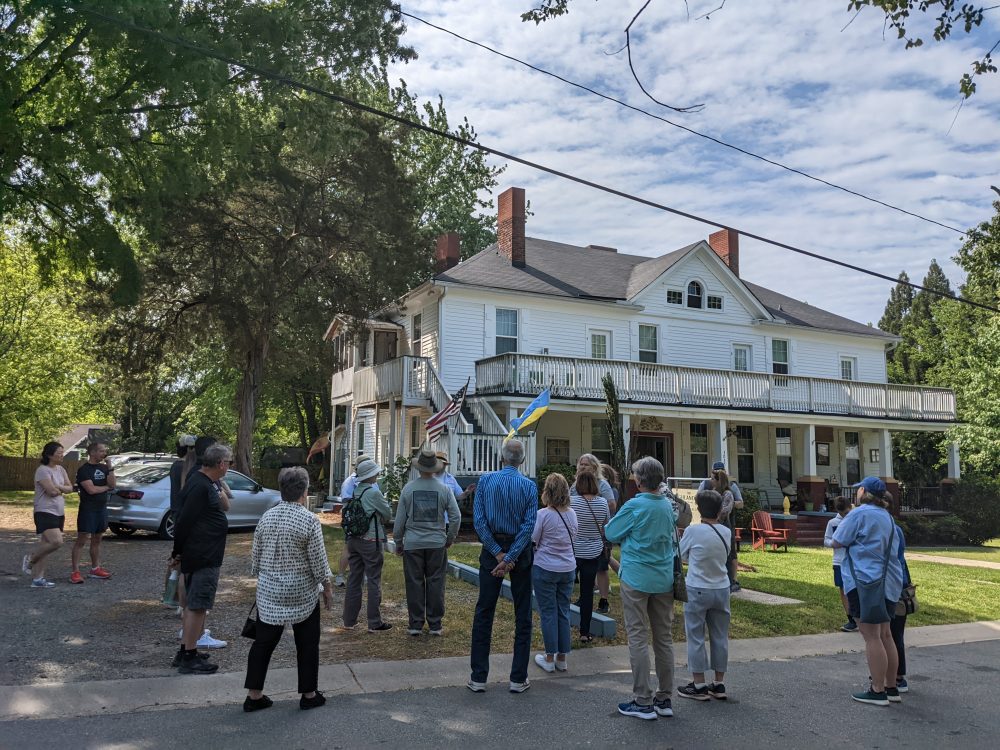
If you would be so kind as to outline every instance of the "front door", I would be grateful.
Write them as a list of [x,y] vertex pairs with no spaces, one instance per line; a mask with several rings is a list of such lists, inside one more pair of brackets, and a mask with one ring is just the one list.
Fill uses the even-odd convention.
[[633,438],[631,453],[631,458],[633,462],[643,457],[649,456],[654,458],[663,465],[667,476],[673,476],[673,434],[661,433],[637,433]]

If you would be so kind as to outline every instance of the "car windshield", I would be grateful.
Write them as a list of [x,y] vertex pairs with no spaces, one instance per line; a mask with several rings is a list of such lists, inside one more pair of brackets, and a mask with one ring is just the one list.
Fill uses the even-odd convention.
[[169,471],[169,466],[160,465],[136,464],[132,464],[115,471],[120,478],[125,479],[131,484],[152,484],[162,479],[168,475]]

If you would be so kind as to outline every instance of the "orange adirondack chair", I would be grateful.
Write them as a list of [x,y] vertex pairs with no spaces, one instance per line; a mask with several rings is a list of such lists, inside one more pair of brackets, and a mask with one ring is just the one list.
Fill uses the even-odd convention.
[[774,551],[777,551],[779,546],[784,546],[787,553],[788,529],[775,529],[769,512],[761,510],[754,512],[751,523],[752,549],[765,549],[767,545],[771,545]]

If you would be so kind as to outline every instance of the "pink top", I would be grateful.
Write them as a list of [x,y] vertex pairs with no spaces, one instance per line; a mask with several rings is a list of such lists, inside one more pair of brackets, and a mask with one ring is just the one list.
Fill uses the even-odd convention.
[[41,480],[48,478],[55,486],[71,484],[65,469],[62,465],[39,465],[35,472],[34,481],[35,490],[34,501],[34,512],[42,512],[60,516],[65,515],[65,500],[63,495],[51,496],[42,487]]
[[548,508],[544,508],[538,512],[532,538],[535,545],[534,564],[547,571],[559,573],[570,572],[576,570],[576,560],[573,549],[573,540],[578,532],[577,515],[570,507],[561,512]]

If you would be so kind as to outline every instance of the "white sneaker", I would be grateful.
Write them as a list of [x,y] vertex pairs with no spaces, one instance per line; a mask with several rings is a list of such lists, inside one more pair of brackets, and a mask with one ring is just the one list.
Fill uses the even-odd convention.
[[227,641],[212,638],[210,629],[205,629],[202,635],[197,642],[196,647],[212,649],[219,649],[227,647],[228,643]]
[[482,693],[486,691],[486,682],[478,682],[470,679],[466,684],[466,687],[471,691],[477,693]]
[[31,575],[31,571],[30,554],[25,554],[22,560],[22,572],[26,575]]
[[512,693],[522,693],[530,688],[530,682],[526,679],[524,682],[520,683],[512,681],[509,684],[509,691]]
[[568,670],[568,666],[566,658],[561,661],[557,658],[554,663],[556,671],[564,672]]
[[422,629],[408,629],[406,633],[410,636],[414,636],[414,637],[423,635],[422,634]]
[[177,638],[180,640],[184,639],[183,638],[183,627],[178,630]]
[[551,673],[555,671],[555,662],[547,661],[544,654],[539,653],[535,655],[534,660],[536,664],[546,672]]
[[339,574],[335,577],[334,584],[337,587],[346,587],[346,581],[342,575]]
[[441,637],[445,634],[443,628],[440,628],[436,630],[430,630],[429,632],[430,636]]
[[44,578],[39,578],[33,580],[30,586],[32,588],[51,588],[55,586],[55,583],[48,580]]

